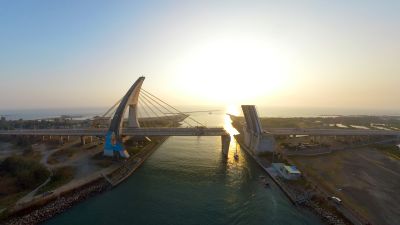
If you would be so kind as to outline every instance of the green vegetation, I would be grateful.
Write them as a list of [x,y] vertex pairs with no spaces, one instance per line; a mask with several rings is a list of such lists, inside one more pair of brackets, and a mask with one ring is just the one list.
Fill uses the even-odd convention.
[[26,158],[22,156],[12,156],[5,159],[0,165],[0,208],[8,207],[12,205],[21,197],[41,184],[47,179],[50,173],[42,164],[33,159]]
[[96,165],[102,168],[106,168],[113,164],[113,160],[112,159],[108,157],[104,157],[103,154],[103,152],[100,152],[98,153],[93,156],[92,156],[91,160],[93,160]]
[[1,176],[10,176],[15,178],[15,183],[20,190],[24,190],[33,188],[37,186],[45,181],[49,175],[49,171],[41,164],[31,159],[27,159],[23,157],[19,156],[12,156],[7,158],[1,163],[0,168],[0,172]]
[[134,155],[140,152],[141,149],[143,149],[143,147],[135,146],[127,146],[126,149],[130,155]]
[[70,166],[64,166],[66,167],[61,167],[56,169],[53,171],[53,175],[51,178],[50,182],[49,182],[38,190],[37,194],[40,194],[48,191],[53,190],[71,181],[74,177],[76,170],[74,167]]

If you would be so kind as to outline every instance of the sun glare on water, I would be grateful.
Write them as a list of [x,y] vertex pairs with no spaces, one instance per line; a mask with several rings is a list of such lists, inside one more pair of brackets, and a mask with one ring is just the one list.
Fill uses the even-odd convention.
[[230,117],[230,115],[237,116],[241,115],[238,107],[233,105],[229,105],[226,110],[226,114],[224,116],[224,127],[225,129],[231,136],[239,134],[239,133],[232,125],[232,121]]

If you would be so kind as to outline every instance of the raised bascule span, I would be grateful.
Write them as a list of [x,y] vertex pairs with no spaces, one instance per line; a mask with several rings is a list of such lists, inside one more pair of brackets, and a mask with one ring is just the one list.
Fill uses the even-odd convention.
[[266,152],[272,152],[276,150],[275,141],[275,136],[288,136],[297,135],[320,136],[384,136],[397,137],[400,141],[400,131],[388,130],[376,130],[354,129],[314,129],[310,128],[306,129],[296,128],[263,128],[260,121],[255,105],[242,105],[242,109],[245,121],[245,123],[243,127],[243,131],[239,131],[244,135],[244,144],[256,154],[262,154]]

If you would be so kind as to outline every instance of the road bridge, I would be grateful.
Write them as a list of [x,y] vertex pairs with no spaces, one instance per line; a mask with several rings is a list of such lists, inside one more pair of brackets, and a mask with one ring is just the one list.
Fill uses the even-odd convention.
[[299,128],[264,128],[265,131],[274,135],[300,135],[323,136],[400,136],[400,131],[388,130],[382,130],[362,129],[345,129],[347,128],[339,129],[333,129],[335,128],[329,129],[309,128],[305,129]]
[[[85,136],[105,136],[104,151],[104,155],[109,156],[128,158],[129,154],[125,149],[123,143],[123,137],[128,136],[220,136],[222,144],[222,151],[227,155],[231,138],[228,132],[223,127],[207,127],[194,119],[189,117],[189,115],[182,112],[150,93],[141,88],[146,77],[139,77],[120,100],[100,118],[110,121],[108,129],[104,128],[66,129],[31,129],[9,130],[0,130],[0,135],[14,135],[37,136],[60,136],[61,141],[63,136],[80,136],[83,143]],[[165,127],[150,123],[155,120],[147,117],[139,122],[140,107],[141,108],[148,117],[150,111],[158,121],[170,121],[171,123]],[[128,108],[128,112],[127,127],[122,127],[125,123],[125,112]],[[190,127],[175,127],[180,122],[186,123]],[[147,123],[155,127],[141,127],[141,123]],[[194,126],[186,121],[189,119],[195,122]],[[108,116],[111,112],[112,116]]]
[[[244,135],[244,142],[247,147],[251,149],[254,153],[259,154],[275,151],[276,148],[275,143],[275,136],[290,136],[297,135],[320,136],[388,136],[400,139],[400,131],[394,130],[363,129],[352,129],[342,128],[344,129],[330,128],[326,129],[322,128],[274,128],[262,127],[255,105],[242,105],[242,109],[244,117],[243,130],[239,131]],[[234,116],[230,115],[233,120],[238,119]]]
[[[164,127],[159,128],[125,128],[121,129],[121,135],[124,136],[220,136],[229,135],[225,129],[221,127],[190,127],[186,128],[180,127]],[[104,136],[108,133],[108,129],[94,128],[96,129],[31,129],[9,130],[0,130],[0,135],[15,135],[38,136],[100,136]]]

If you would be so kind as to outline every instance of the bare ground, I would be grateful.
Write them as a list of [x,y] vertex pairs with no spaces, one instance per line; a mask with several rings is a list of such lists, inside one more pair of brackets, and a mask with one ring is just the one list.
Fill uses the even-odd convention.
[[303,172],[312,177],[326,190],[342,199],[345,204],[349,205],[359,213],[370,220],[374,224],[379,224],[386,225],[397,224],[400,219],[400,196],[399,192],[400,186],[400,160],[388,155],[381,151],[371,148],[363,148],[359,149],[351,149],[342,151],[338,151],[328,155],[312,156],[294,156],[290,157]]

